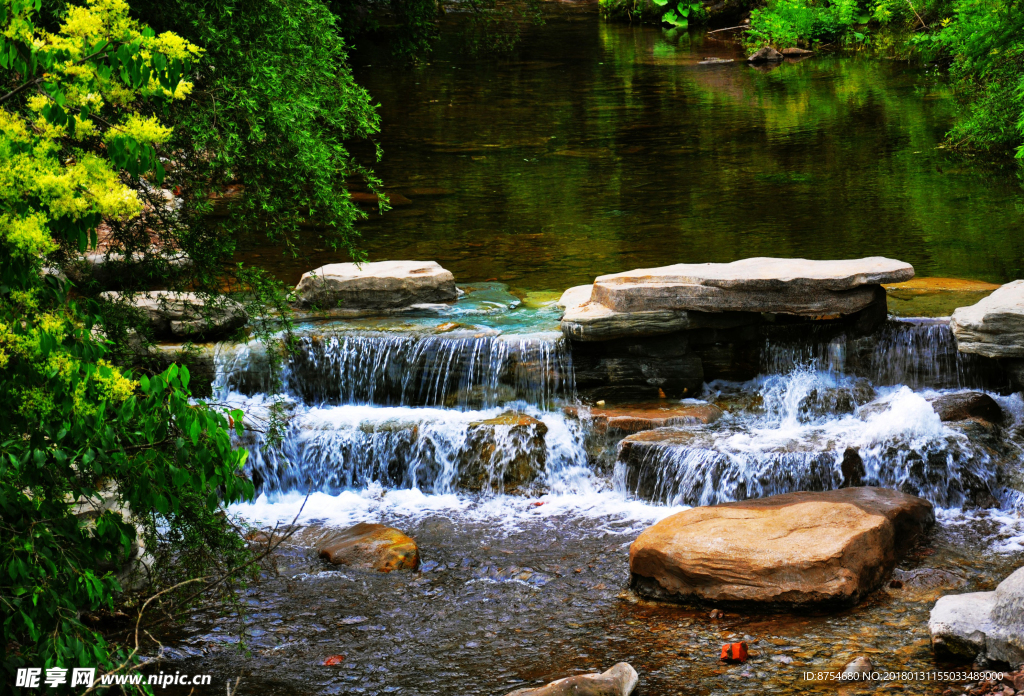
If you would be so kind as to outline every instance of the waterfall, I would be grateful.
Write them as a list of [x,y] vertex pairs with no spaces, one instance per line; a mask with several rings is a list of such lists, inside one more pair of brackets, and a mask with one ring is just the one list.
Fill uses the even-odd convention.
[[958,351],[955,339],[946,320],[919,319],[915,320],[889,320],[873,335],[854,337],[841,334],[816,340],[812,337],[801,341],[767,340],[762,351],[762,367],[767,374],[787,373],[802,367],[866,378],[877,386],[905,385],[913,389],[945,389],[954,388],[997,389],[1005,386],[1005,378],[993,361]]
[[279,381],[273,382],[267,350],[259,344],[217,347],[215,390],[219,397],[245,410],[251,420],[270,421],[269,403],[276,402],[285,422],[280,442],[269,442],[264,434],[254,433],[243,441],[251,452],[247,468],[261,491],[315,490],[331,492],[376,485],[442,494],[459,490],[489,493],[529,492],[564,483],[561,474],[587,468],[578,424],[567,424],[557,405],[573,398],[572,361],[563,337],[556,333],[517,335],[416,335],[379,332],[336,332],[300,335],[290,356],[282,360]]
[[1019,469],[1020,451],[1013,442],[972,422],[942,423],[928,401],[940,390],[999,385],[991,361],[960,354],[945,322],[892,320],[868,337],[824,332],[798,341],[769,334],[762,349],[762,376],[748,383],[713,383],[703,396],[724,406],[728,414],[713,424],[663,428],[621,442],[591,430],[586,415],[579,420],[562,413],[562,406],[576,403],[570,345],[556,332],[504,335],[482,329],[447,333],[380,331],[325,331],[300,334],[275,376],[267,349],[257,343],[217,347],[215,391],[220,399],[244,409],[250,419],[268,419],[272,403],[283,420],[280,442],[254,430],[242,440],[251,452],[247,467],[262,493],[314,490],[329,493],[378,487],[433,493],[528,494],[592,491],[612,487],[620,496],[671,505],[704,505],[802,490],[828,490],[850,485],[878,485],[920,495],[941,506],[1018,505],[1023,487],[1006,477]]
[[[867,381],[822,370],[798,368],[788,373],[763,377],[745,387],[757,391],[759,406],[706,427],[666,429],[661,437],[624,442],[614,476],[620,491],[665,504],[706,505],[802,490],[828,490],[851,485],[877,485],[919,495],[940,506],[989,505],[999,496],[1001,460],[989,442],[990,433],[971,431],[977,423],[944,424],[925,397],[905,386],[874,389]],[[1021,453],[1016,447],[1005,458],[1018,462]]]
[[[487,408],[519,400],[548,409],[559,399],[571,399],[574,391],[570,353],[562,336],[556,333],[488,336],[409,335],[405,334],[339,332],[299,336],[295,349],[282,367],[283,392],[309,405],[348,404],[431,406],[465,409]],[[218,387],[251,395],[267,390],[269,362],[260,347],[251,345],[218,352]]]

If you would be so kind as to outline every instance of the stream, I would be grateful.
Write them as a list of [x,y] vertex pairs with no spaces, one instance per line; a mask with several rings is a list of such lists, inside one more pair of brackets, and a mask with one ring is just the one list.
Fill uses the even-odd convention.
[[[359,225],[371,259],[433,259],[453,272],[463,292],[457,304],[442,312],[299,325],[297,351],[274,381],[260,344],[217,346],[215,399],[246,411],[247,424],[261,430],[274,406],[284,417],[284,439],[270,447],[255,430],[243,438],[259,498],[229,510],[254,525],[299,523],[300,529],[242,598],[243,613],[198,612],[162,638],[172,668],[214,675],[214,685],[243,676],[238,694],[501,694],[627,660],[640,674],[639,695],[827,692],[836,687],[802,681],[803,670],[840,669],[855,656],[868,655],[879,669],[934,670],[926,618],[936,599],[944,593],[989,590],[1024,561],[1024,404],[985,362],[958,354],[944,315],[984,295],[951,292],[941,307],[890,299],[890,319],[870,337],[837,335],[791,342],[764,335],[755,379],[713,381],[685,404],[714,404],[725,414],[713,423],[676,426],[671,445],[622,461],[615,436],[598,430],[577,395],[571,351],[558,329],[560,291],[608,272],[687,261],[726,261],[759,255],[837,258],[883,255],[914,263],[919,275],[1005,281],[1021,276],[1020,188],[1003,174],[981,171],[936,150],[956,108],[945,87],[925,70],[889,61],[822,56],[760,72],[741,63],[697,66],[705,56],[741,58],[736,46],[702,37],[601,22],[594,12],[567,4],[530,33],[515,60],[470,62],[441,47],[431,60],[400,71],[376,61],[372,48],[356,53],[356,76],[381,103],[385,158],[377,170],[391,190],[410,200]],[[916,493],[937,505],[934,535],[899,564],[903,588],[884,587],[855,608],[819,613],[708,615],[708,610],[642,602],[628,590],[628,546],[645,527],[689,506],[845,485],[854,456],[861,482]],[[320,530],[362,521],[391,524],[417,539],[423,564],[418,572],[371,573],[333,566],[317,558],[311,541]],[[990,393],[1007,416],[997,437],[965,423],[942,423],[928,400],[967,389]],[[268,264],[289,285],[305,270],[345,258],[311,247],[303,257]],[[948,684],[909,682],[842,686],[849,693],[941,694]],[[754,654],[745,665],[726,665],[717,660],[722,643],[746,639]],[[251,260],[276,253],[254,248]]]
[[[778,694],[835,689],[802,681],[801,671],[840,668],[856,655],[869,655],[882,669],[935,669],[926,620],[934,600],[946,592],[990,589],[1024,560],[1024,503],[1020,475],[1024,404],[1018,395],[1002,396],[995,376],[958,352],[945,322],[892,320],[868,339],[833,335],[820,343],[763,342],[761,375],[748,382],[715,381],[692,404],[716,404],[726,413],[714,423],[674,426],[679,444],[632,462],[616,456],[618,437],[595,430],[586,406],[575,407],[571,354],[553,326],[558,310],[526,308],[497,283],[472,286],[444,316],[429,315],[301,326],[298,354],[285,364],[279,390],[267,392],[260,344],[219,346],[217,398],[244,410],[251,427],[265,425],[272,402],[285,414],[285,437],[279,446],[265,446],[257,432],[244,439],[260,497],[230,511],[257,525],[290,524],[298,513],[299,531],[274,557],[276,567],[242,597],[243,615],[196,614],[167,642],[166,654],[181,671],[210,672],[223,681],[243,674],[242,693],[496,694],[628,660],[641,674],[640,694],[739,693],[755,688]],[[728,614],[713,621],[706,610],[644,603],[628,591],[628,546],[644,527],[687,506],[843,485],[849,450],[857,451],[864,482],[918,494],[937,504],[939,523],[933,536],[900,564],[904,588],[884,588],[853,609],[791,615]],[[381,574],[331,566],[315,556],[315,537],[323,527],[344,527],[360,521],[381,521],[413,535],[421,549],[421,571]],[[968,422],[942,423],[927,399],[965,389],[988,389],[1008,416],[997,442]],[[730,640],[747,640],[757,656],[744,665],[722,665],[716,650]],[[899,687],[910,693],[942,693],[934,684],[909,682]],[[321,665],[331,655],[345,656],[338,667]],[[860,690],[898,688],[890,683]]]

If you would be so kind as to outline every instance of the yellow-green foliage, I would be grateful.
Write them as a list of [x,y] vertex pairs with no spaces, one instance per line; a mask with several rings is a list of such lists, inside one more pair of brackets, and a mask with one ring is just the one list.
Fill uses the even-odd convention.
[[[37,258],[53,250],[61,241],[59,233],[48,240],[46,229],[63,217],[78,221],[92,215],[124,220],[138,214],[141,206],[135,192],[121,182],[113,162],[75,145],[98,135],[107,143],[117,140],[135,143],[137,147],[154,146],[166,141],[172,132],[154,116],[143,116],[136,112],[136,101],[157,96],[182,100],[191,89],[191,83],[180,79],[171,84],[160,73],[171,62],[198,58],[201,49],[170,33],[154,36],[129,17],[129,8],[125,0],[88,0],[85,7],[70,7],[65,21],[55,34],[38,29],[32,21],[39,3],[4,0],[7,22],[3,29],[5,67],[27,73],[33,61],[44,68],[42,75],[24,75],[27,97],[20,105],[11,98],[0,110],[0,235],[9,254]],[[27,64],[17,46],[31,46],[32,54]],[[114,62],[102,59],[118,53],[131,59]],[[145,80],[132,80],[128,67],[138,70]]]
[[[130,668],[134,659],[120,646],[112,645],[80,622],[81,613],[113,608],[120,586],[110,568],[122,566],[139,524],[153,536],[157,519],[184,538],[214,539],[218,550],[244,549],[236,534],[221,532],[214,514],[219,504],[252,496],[252,484],[239,475],[246,453],[233,449],[225,415],[189,399],[187,370],[174,365],[158,376],[136,378],[107,361],[108,345],[93,325],[95,303],[71,300],[68,283],[52,267],[97,243],[96,229],[101,220],[126,221],[143,210],[136,192],[145,176],[159,182],[164,173],[157,150],[174,132],[153,113],[154,103],[185,98],[192,86],[185,77],[200,49],[172,34],[158,35],[132,20],[124,0],[86,0],[85,6],[71,6],[56,32],[45,31],[34,24],[41,0],[0,0],[0,65],[3,82],[0,100],[0,405],[0,571],[0,682],[8,684],[18,666],[93,665],[105,670]],[[71,502],[95,499],[110,484],[135,519],[108,510],[87,525],[75,515]],[[180,533],[200,527],[206,534]]]
[[[2,31],[5,67],[21,74],[22,100],[12,96],[0,107],[0,240],[3,254],[17,265],[5,274],[19,291],[0,295],[1,313],[13,320],[0,326],[0,365],[15,360],[34,365],[39,374],[59,375],[59,383],[43,387],[29,383],[15,389],[19,397],[13,407],[45,417],[52,407],[51,388],[74,390],[77,415],[95,409],[96,397],[127,398],[133,384],[107,363],[87,364],[63,352],[43,352],[44,335],[58,346],[83,326],[72,305],[40,307],[35,282],[47,256],[62,246],[80,247],[81,235],[67,232],[92,231],[99,219],[128,220],[142,210],[136,192],[122,181],[121,169],[88,141],[131,142],[135,148],[154,147],[166,141],[173,132],[156,117],[136,111],[142,101],[154,98],[183,99],[192,84],[183,78],[170,82],[162,68],[200,56],[201,49],[168,32],[157,37],[130,18],[125,0],[87,0],[86,6],[71,6],[57,33],[44,32],[32,22],[39,3],[3,0],[7,21]],[[138,79],[132,79],[131,69],[138,71]],[[17,334],[11,329],[20,320]]]

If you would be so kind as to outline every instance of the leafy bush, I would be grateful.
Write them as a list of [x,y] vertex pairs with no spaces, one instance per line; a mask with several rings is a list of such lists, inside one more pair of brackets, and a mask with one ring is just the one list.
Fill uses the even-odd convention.
[[821,42],[834,42],[865,41],[866,35],[855,30],[856,25],[867,23],[869,17],[855,0],[770,0],[765,7],[756,9],[751,12],[750,30],[747,34],[747,43],[754,46],[769,45],[784,47]]
[[209,568],[246,555],[243,543],[218,514],[219,504],[252,497],[252,484],[240,475],[246,453],[232,449],[227,416],[189,398],[189,373],[175,366],[152,378],[123,371],[107,360],[109,344],[97,324],[97,303],[69,295],[70,284],[47,264],[96,245],[99,220],[128,221],[143,208],[135,191],[165,178],[160,151],[174,134],[155,114],[161,104],[185,98],[193,86],[185,77],[202,50],[172,33],[158,34],[130,19],[124,0],[88,0],[87,6],[70,6],[57,32],[44,32],[35,24],[40,0],[4,0],[0,6],[0,64],[5,70],[0,112],[0,401],[6,409],[0,423],[0,593],[4,682],[12,685],[17,666],[96,666],[103,670],[124,668],[136,660],[123,641],[112,645],[82,621],[90,612],[112,609],[121,589],[118,577],[142,535],[154,541],[158,524],[175,535],[194,538]]
[[935,39],[934,45],[951,57],[950,75],[958,91],[966,103],[965,116],[954,127],[950,135],[951,144],[958,148],[983,150],[995,153],[1016,152],[1018,158],[1024,157],[1024,8],[1014,0],[956,0],[952,17],[946,19]]

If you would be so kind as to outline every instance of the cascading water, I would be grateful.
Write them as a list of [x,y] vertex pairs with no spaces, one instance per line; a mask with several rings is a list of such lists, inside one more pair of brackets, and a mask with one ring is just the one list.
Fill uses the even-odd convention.
[[300,335],[296,349],[273,380],[265,350],[255,344],[218,349],[216,389],[221,400],[243,407],[251,419],[269,419],[269,406],[275,403],[284,436],[272,443],[256,429],[248,435],[249,467],[261,491],[272,495],[311,490],[330,494],[379,486],[441,495],[455,493],[575,494],[609,488],[623,500],[638,498],[658,505],[703,505],[801,490],[826,490],[851,485],[879,485],[921,495],[941,506],[1009,504],[1024,498],[1007,479],[1020,454],[1013,442],[998,443],[974,424],[943,423],[928,401],[942,390],[993,385],[986,363],[958,353],[947,324],[927,321],[891,321],[870,338],[835,335],[789,343],[768,338],[762,352],[763,376],[746,383],[712,383],[703,396],[725,408],[726,416],[714,424],[663,428],[622,444],[610,480],[594,452],[588,452],[586,408],[579,420],[564,415],[561,406],[575,402],[569,346],[557,332],[510,333],[479,327],[444,333],[421,331],[325,331]]
[[557,406],[573,396],[571,359],[559,333],[495,335],[491,333],[425,334],[350,331],[301,335],[290,358],[283,361],[275,391],[266,350],[257,344],[218,349],[215,389],[221,400],[243,409],[253,423],[269,423],[272,404],[282,427],[280,440],[272,442],[256,426],[245,440],[250,452],[248,468],[262,492],[273,493],[314,490],[331,493],[375,485],[443,494],[459,490],[502,493],[566,487],[566,477],[583,480],[590,477],[578,422],[568,422]]
[[852,337],[842,334],[817,340],[813,336],[798,341],[768,340],[762,352],[762,366],[766,374],[779,374],[806,368],[840,374],[855,375],[867,379],[876,386],[907,386],[913,389],[997,389],[1005,386],[1003,375],[991,362],[977,356],[959,352],[947,319],[903,319],[888,321],[873,335]]
[[925,397],[905,387],[881,388],[879,397],[866,382],[807,369],[766,377],[743,387],[759,394],[761,406],[742,412],[713,425],[669,432],[659,441],[628,443],[615,473],[621,489],[645,498],[671,504],[704,505],[802,490],[828,490],[851,485],[876,485],[914,493],[944,507],[989,503],[999,490],[998,461],[988,448],[954,427],[944,424]]
[[550,406],[556,399],[572,395],[572,374],[570,357],[561,334],[477,336],[423,336],[337,333],[302,337],[297,354],[288,362],[287,389],[308,403],[352,403],[437,406],[462,408],[491,407],[507,402],[520,400],[543,407]]

